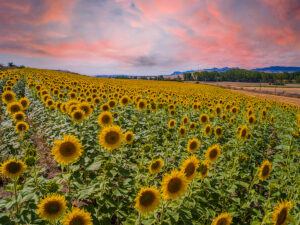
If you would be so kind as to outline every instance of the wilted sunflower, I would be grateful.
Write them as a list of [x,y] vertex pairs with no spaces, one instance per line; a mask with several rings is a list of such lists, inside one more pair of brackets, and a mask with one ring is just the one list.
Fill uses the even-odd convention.
[[8,104],[15,101],[16,100],[16,96],[14,92],[10,91],[4,91],[2,95],[2,101],[6,104]]
[[207,176],[207,175],[210,168],[209,166],[209,162],[207,160],[203,160],[205,161],[202,161],[199,167],[199,174],[202,180],[203,179]]
[[188,181],[191,181],[197,174],[197,170],[199,166],[199,161],[194,155],[184,161],[181,166],[181,170],[185,175]]
[[151,188],[141,188],[140,193],[139,191],[138,195],[135,200],[136,203],[134,207],[142,214],[146,214],[155,210],[159,205],[161,200],[160,198],[160,194],[159,190],[158,190],[153,187],[149,187]]
[[160,157],[159,159],[153,160],[149,166],[149,170],[151,174],[157,173],[160,172],[161,168],[162,170],[163,165],[163,161]]
[[124,140],[127,144],[131,144],[132,143],[134,139],[134,135],[132,131],[127,131],[124,135]]
[[248,130],[247,126],[242,126],[239,133],[239,138],[243,140],[245,140],[247,138],[248,134]]
[[0,167],[0,171],[3,176],[10,178],[15,178],[20,176],[26,170],[26,166],[22,161],[18,161],[15,159],[11,159],[6,162],[3,163]]
[[192,138],[194,139],[190,139],[188,142],[187,147],[187,151],[192,153],[196,151],[200,146],[200,141],[196,138]]
[[82,122],[85,118],[85,112],[83,110],[77,109],[75,110],[74,110],[71,114],[72,119],[76,122],[78,123]]
[[163,178],[162,185],[162,189],[163,197],[166,199],[170,199],[174,200],[178,198],[183,194],[186,193],[188,182],[187,178],[186,178],[184,173],[175,169],[173,169],[170,174],[165,174]]
[[272,165],[268,160],[264,160],[259,170],[260,170],[259,175],[260,180],[263,181],[267,179],[269,177],[272,170]]
[[208,122],[209,120],[209,116],[206,114],[201,114],[199,118],[199,120],[200,124],[204,124]]
[[50,222],[56,221],[62,216],[66,209],[66,201],[64,196],[56,194],[52,194],[54,195],[50,195],[40,200],[40,204],[38,206],[38,213],[41,218],[45,220],[52,221]]
[[194,122],[191,122],[189,126],[190,131],[191,130],[196,128],[197,126],[198,125]]
[[64,135],[63,140],[55,140],[54,143],[55,146],[52,147],[51,153],[56,161],[61,164],[66,165],[70,164],[74,162],[79,159],[82,154],[82,146],[79,139],[71,135]]
[[121,144],[123,140],[123,133],[120,127],[118,126],[110,126],[112,127],[107,127],[103,128],[99,134],[99,141],[101,146],[108,150],[113,150],[120,147]]
[[13,103],[9,103],[7,107],[7,112],[11,115],[12,115],[17,112],[19,112],[23,110],[23,105],[22,107],[21,103],[17,102],[11,102]]
[[274,208],[273,217],[273,224],[276,225],[285,225],[288,220],[289,213],[291,208],[292,208],[292,203],[286,200],[285,201],[277,202],[277,206]]
[[213,225],[230,225],[232,222],[232,216],[231,218],[230,214],[226,213],[224,213],[220,214],[217,218],[215,218],[212,224]]
[[29,125],[25,122],[23,121],[19,122],[18,122],[15,127],[15,130],[19,133],[24,133],[29,129]]
[[186,128],[183,126],[182,125],[179,129],[179,136],[185,136],[186,134]]
[[217,137],[221,137],[223,134],[222,127],[218,126],[217,126],[214,131],[214,132]]
[[169,130],[170,129],[174,129],[176,123],[174,119],[170,119],[168,123]]
[[19,101],[23,107],[23,110],[26,110],[29,106],[30,103],[27,97],[24,97],[19,100]]
[[138,110],[142,110],[146,108],[147,106],[147,102],[145,100],[141,99],[140,99],[137,104],[137,106]]
[[220,146],[217,144],[214,145],[207,149],[206,154],[205,156],[207,161],[211,163],[216,161],[220,155],[221,151]]
[[65,225],[92,225],[92,218],[90,213],[89,212],[85,212],[84,209],[76,208],[72,208],[72,210],[67,212],[67,213],[61,221],[62,224]]
[[130,98],[129,97],[125,95],[126,96],[124,96],[119,100],[119,104],[124,107],[125,106],[127,106],[130,102]]
[[206,136],[210,136],[212,132],[212,128],[211,125],[207,124],[204,129],[203,131]]
[[98,117],[98,124],[103,127],[105,127],[110,126],[113,122],[114,119],[113,118],[112,114],[108,111],[104,111],[103,113],[102,111]]
[[15,122],[19,122],[24,121],[26,117],[24,112],[20,111],[21,112],[18,112],[14,114],[13,115],[13,119]]

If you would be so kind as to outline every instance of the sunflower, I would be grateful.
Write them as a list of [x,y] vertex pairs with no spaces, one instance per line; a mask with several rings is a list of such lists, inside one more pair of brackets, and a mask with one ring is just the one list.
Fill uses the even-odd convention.
[[43,199],[40,200],[40,204],[38,206],[38,213],[41,218],[45,220],[51,221],[56,221],[62,216],[66,209],[66,201],[64,196],[56,194],[54,194],[43,198]]
[[19,101],[23,107],[23,110],[26,110],[29,106],[30,103],[27,97],[24,97],[19,100]]
[[99,141],[101,146],[105,147],[105,149],[110,150],[115,150],[113,149],[119,148],[123,140],[123,133],[120,127],[118,126],[109,126],[111,127],[107,127],[103,128],[99,134]]
[[72,210],[67,212],[67,213],[61,221],[62,224],[65,225],[92,225],[92,218],[90,213],[89,212],[85,212],[84,209],[76,208],[72,208]]
[[93,110],[90,104],[86,102],[83,102],[79,104],[79,110],[80,108],[83,112],[84,110],[85,116],[86,117],[88,117],[92,114]]
[[26,117],[24,112],[20,111],[21,112],[18,112],[13,115],[13,119],[15,122],[19,122],[24,121]]
[[232,221],[232,216],[231,218],[230,214],[226,213],[224,213],[220,214],[217,218],[215,218],[212,224],[213,225],[230,225]]
[[145,100],[141,99],[140,99],[137,104],[137,106],[138,110],[142,110],[146,108],[147,106],[147,102]]
[[130,102],[130,98],[126,95],[124,96],[119,100],[119,104],[124,107],[125,106],[127,106]]
[[206,114],[201,114],[199,118],[200,125],[201,124],[206,124],[209,120],[209,116]]
[[194,155],[184,161],[181,166],[181,170],[185,175],[188,181],[191,181],[197,174],[197,170],[199,166],[199,161]]
[[268,160],[264,160],[259,170],[260,170],[259,175],[260,180],[263,181],[267,179],[269,177],[272,170],[272,165]]
[[210,168],[209,166],[209,162],[206,160],[202,161],[202,162],[199,167],[199,174],[202,180],[203,179],[207,176],[207,175]]
[[200,146],[200,141],[196,138],[192,138],[194,139],[190,139],[188,142],[187,147],[187,151],[191,153],[195,152]]
[[214,132],[217,137],[221,137],[223,134],[222,127],[218,126],[217,126],[214,131]]
[[149,170],[151,174],[157,173],[160,172],[161,168],[162,170],[163,165],[163,161],[160,157],[159,159],[157,159],[151,162],[151,164],[149,166]]
[[72,119],[76,122],[78,123],[82,122],[85,118],[85,112],[83,110],[77,109],[75,110],[74,110],[71,114]]
[[7,107],[7,112],[11,115],[12,115],[17,112],[19,112],[23,110],[23,105],[22,107],[21,103],[17,102],[11,102],[13,103],[9,103]]
[[231,112],[232,114],[236,114],[238,112],[238,108],[235,106],[231,108]]
[[219,115],[222,113],[222,109],[221,105],[217,105],[215,109],[216,114]]
[[110,106],[106,103],[104,104],[102,104],[100,108],[101,108],[101,111],[110,111]]
[[54,141],[54,145],[52,148],[51,153],[56,161],[61,164],[66,165],[67,165],[74,162],[79,159],[82,154],[82,146],[79,139],[73,136],[69,135],[64,135],[63,140],[56,140]]
[[210,136],[212,132],[212,128],[211,125],[207,124],[204,129],[203,131],[206,136]]
[[175,110],[169,110],[169,114],[170,116],[174,116],[175,114]]
[[182,124],[186,125],[187,123],[188,125],[189,120],[188,116],[184,116],[182,119]]
[[179,129],[179,136],[185,136],[186,134],[186,128],[183,126],[182,125]]
[[22,161],[18,161],[15,159],[11,159],[6,162],[3,163],[0,167],[0,171],[3,176],[10,178],[15,178],[20,176],[26,170],[26,166]]
[[4,91],[2,95],[2,101],[6,104],[8,104],[15,101],[16,100],[16,96],[14,92],[10,91]]
[[214,145],[207,149],[206,154],[205,156],[207,161],[211,163],[216,161],[220,155],[221,151],[220,146],[217,144]]
[[231,117],[229,121],[229,124],[233,124],[234,122],[234,117]]
[[175,169],[174,168],[171,172],[171,174],[165,174],[163,178],[162,185],[162,189],[163,197],[166,199],[170,199],[174,200],[178,198],[183,194],[186,193],[188,182],[187,178],[186,178],[184,173]]
[[29,129],[29,125],[25,122],[23,121],[19,122],[18,122],[15,127],[15,130],[19,133],[24,133]]
[[286,200],[285,201],[277,202],[277,206],[274,208],[273,217],[273,224],[276,225],[285,225],[288,220],[289,213],[291,208],[292,208],[292,203]]
[[170,119],[172,120],[169,120],[168,125],[169,129],[174,129],[176,123],[174,119]]
[[248,129],[247,126],[242,126],[239,133],[239,138],[243,140],[244,140],[247,138],[249,131],[248,133]]
[[254,116],[253,114],[249,116],[248,119],[248,124],[251,125],[255,124],[256,122],[255,114]]
[[127,131],[124,135],[124,140],[127,144],[131,144],[132,143],[134,139],[134,135],[132,131]]
[[159,190],[158,190],[153,187],[148,187],[150,188],[141,188],[140,193],[139,191],[137,198],[136,196],[135,201],[136,203],[134,207],[142,214],[146,214],[155,210],[159,205],[161,200],[160,198],[160,194]]
[[98,124],[103,127],[105,127],[110,126],[113,122],[114,119],[113,118],[112,114],[108,111],[103,111],[103,113],[102,111],[98,117]]
[[274,115],[271,115],[270,120],[270,124],[273,125],[274,121]]
[[189,126],[190,131],[191,130],[196,128],[197,126],[198,125],[194,122],[191,122]]

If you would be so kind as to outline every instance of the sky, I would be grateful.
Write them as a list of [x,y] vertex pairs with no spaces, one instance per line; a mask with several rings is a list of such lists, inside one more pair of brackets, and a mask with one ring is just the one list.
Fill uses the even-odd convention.
[[23,65],[31,67],[68,70],[88,75],[105,74],[120,74],[139,75],[169,74],[175,71],[179,71],[217,67],[238,67],[247,69],[270,66],[300,66],[300,0],[8,0],[0,0],[0,63],[5,64],[11,61],[18,65]]

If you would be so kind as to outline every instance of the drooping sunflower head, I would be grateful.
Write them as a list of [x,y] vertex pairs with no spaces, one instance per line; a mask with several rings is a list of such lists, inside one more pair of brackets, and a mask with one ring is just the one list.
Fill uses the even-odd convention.
[[125,106],[127,106],[130,102],[130,98],[126,95],[124,96],[119,100],[119,104],[124,107]]
[[200,142],[197,138],[192,138],[194,139],[190,139],[188,142],[187,147],[187,151],[192,153],[198,150],[200,146]]
[[160,198],[160,194],[159,190],[158,190],[153,187],[149,187],[151,188],[142,188],[138,194],[138,195],[135,200],[136,203],[134,207],[142,214],[146,214],[155,210],[159,205],[161,200]]
[[163,165],[163,161],[160,157],[159,159],[153,160],[149,166],[149,170],[151,174],[154,174],[160,172],[161,168],[162,170]]
[[19,112],[23,110],[23,105],[22,107],[21,103],[17,102],[11,102],[13,103],[9,103],[7,107],[7,111],[10,115],[14,115],[12,114]]
[[168,125],[169,130],[170,129],[174,129],[175,127],[176,122],[174,121],[176,120],[173,119],[169,120]]
[[217,216],[214,220],[212,224],[213,225],[230,225],[232,222],[232,216],[231,218],[230,214],[226,213],[224,213],[220,214],[218,217]]
[[210,136],[212,132],[212,128],[210,124],[207,124],[204,128],[203,133],[204,131],[205,136]]
[[15,129],[18,133],[22,134],[20,133],[25,133],[29,128],[29,126],[26,122],[22,121],[20,122],[18,122],[15,127]]
[[141,99],[140,99],[137,104],[137,106],[138,110],[142,110],[146,108],[147,106],[147,102],[145,100]]
[[182,124],[186,125],[187,123],[188,125],[189,120],[188,116],[184,116],[182,119]]
[[73,163],[77,160],[79,159],[82,154],[82,146],[79,139],[71,135],[64,135],[63,140],[56,140],[54,141],[54,145],[52,148],[51,153],[56,161],[61,164],[66,165]]
[[249,131],[248,133],[248,129],[247,126],[242,126],[239,133],[239,137],[241,140],[245,140],[247,138]]
[[10,159],[2,164],[0,168],[0,171],[3,176],[10,178],[14,178],[18,177],[23,173],[24,173],[26,169],[26,165],[21,161],[17,161],[16,159]]
[[221,151],[220,146],[217,144],[214,145],[207,149],[206,154],[205,156],[207,161],[211,163],[216,161],[220,155]]
[[286,200],[284,201],[278,202],[276,207],[274,208],[273,215],[273,224],[278,225],[285,225],[288,220],[289,213],[291,208],[292,208],[292,203]]
[[26,97],[24,97],[19,100],[19,101],[23,107],[23,110],[26,110],[29,106],[30,103],[28,98]]
[[24,112],[20,111],[21,112],[18,112],[14,114],[13,115],[13,119],[15,122],[19,122],[24,121],[26,117]]
[[134,135],[132,131],[127,131],[124,135],[124,140],[127,144],[131,144],[132,143],[134,139]]
[[98,117],[98,124],[103,127],[106,127],[111,125],[112,124],[114,119],[112,115],[109,111],[103,111],[103,113],[102,111]]
[[181,166],[181,170],[185,175],[188,181],[191,181],[197,174],[197,170],[199,166],[199,161],[194,155],[184,161]]
[[198,125],[194,122],[191,122],[189,126],[189,129],[192,130],[196,128],[197,126]]
[[209,116],[206,114],[201,114],[199,118],[200,125],[201,124],[206,124],[209,120]]
[[263,181],[267,179],[270,175],[272,170],[272,166],[271,162],[267,161],[269,160],[264,160],[259,170],[260,170],[259,175],[260,180]]
[[64,196],[56,194],[52,194],[54,195],[50,195],[40,200],[40,204],[38,206],[38,213],[41,218],[45,220],[51,221],[56,221],[62,216],[66,209],[66,201]]
[[61,221],[62,224],[65,225],[92,225],[92,218],[90,213],[89,212],[85,212],[84,209],[76,208],[72,208],[72,210],[67,212],[63,219]]
[[216,127],[214,132],[217,137],[221,137],[223,134],[223,132],[222,127],[218,126]]
[[205,161],[202,161],[199,167],[199,174],[202,180],[203,179],[204,179],[207,175],[209,171],[210,167],[209,166],[209,162],[207,160],[203,160]]
[[78,123],[82,122],[85,118],[85,113],[84,111],[79,109],[75,109],[71,114],[71,116],[73,120],[74,121]]
[[188,182],[187,178],[186,178],[184,173],[175,169],[173,169],[170,174],[165,174],[163,178],[162,185],[162,189],[163,197],[166,199],[170,199],[174,200],[178,198],[183,194],[186,193]]
[[16,96],[14,92],[7,90],[8,91],[4,91],[2,95],[2,101],[6,104],[8,104],[15,101],[16,100]]
[[186,128],[183,126],[182,125],[179,129],[179,136],[185,136],[186,134]]
[[123,140],[123,133],[120,127],[118,126],[109,126],[111,127],[107,127],[103,128],[99,134],[99,141],[101,146],[108,150],[115,150],[113,149],[119,148]]

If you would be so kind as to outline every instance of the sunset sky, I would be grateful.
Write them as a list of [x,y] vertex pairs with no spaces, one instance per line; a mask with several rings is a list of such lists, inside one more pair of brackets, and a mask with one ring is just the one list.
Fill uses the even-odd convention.
[[238,67],[247,69],[274,65],[285,66],[300,66],[300,0],[142,0],[8,0],[0,0],[0,63],[5,64],[10,61],[32,67],[55,69],[65,69],[85,74],[164,74],[191,69],[218,67]]

